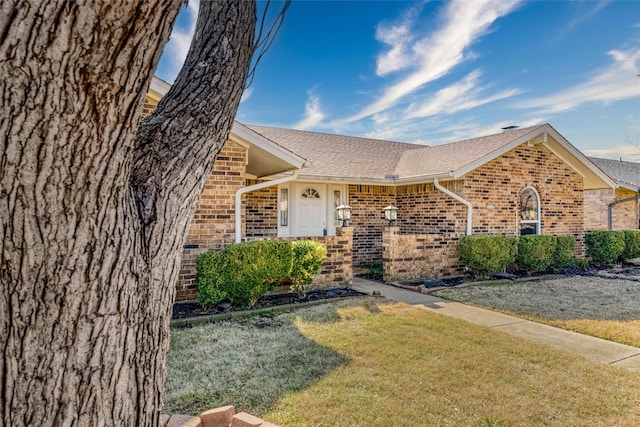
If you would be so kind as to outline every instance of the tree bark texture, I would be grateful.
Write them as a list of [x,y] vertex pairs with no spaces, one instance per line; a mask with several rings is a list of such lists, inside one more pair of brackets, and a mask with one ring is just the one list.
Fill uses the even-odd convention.
[[140,122],[141,104],[182,0],[26,1],[3,1],[0,8],[0,256],[0,424],[8,426],[157,426],[162,402],[170,314],[184,238],[207,175],[230,130],[239,103],[254,47],[255,3],[241,0],[202,0],[195,38],[185,65],[171,90],[152,115]]

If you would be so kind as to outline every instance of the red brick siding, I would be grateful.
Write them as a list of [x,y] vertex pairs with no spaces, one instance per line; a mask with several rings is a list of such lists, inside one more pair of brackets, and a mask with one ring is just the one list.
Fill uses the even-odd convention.
[[541,199],[541,228],[543,234],[558,235],[573,235],[578,241],[580,250],[583,236],[584,213],[583,184],[582,177],[541,144],[530,146],[523,144],[464,176],[464,190],[462,196],[473,204],[473,231],[477,234],[494,234],[519,235],[519,197],[525,187],[530,186],[536,189]]
[[149,114],[156,108],[159,101],[158,101],[151,99],[148,95],[146,96],[145,96],[143,105],[142,116],[143,117],[147,116]]
[[383,213],[383,209],[390,204],[396,205],[395,188],[384,186],[362,185],[349,185],[349,204],[352,208],[352,219],[350,224],[353,228],[353,262],[355,266],[362,266],[370,264],[380,264],[382,260],[382,229],[386,224]]
[[[277,202],[278,197],[277,186],[272,186],[263,189],[246,193],[246,239],[259,238],[277,238],[278,215]],[[247,186],[256,184],[258,181],[251,180],[247,182]]]
[[297,238],[282,238],[282,240],[292,241],[306,239],[316,241],[323,243],[327,246],[327,256],[320,272],[313,281],[312,286],[317,287],[344,286],[352,283],[353,273],[353,228],[349,227],[343,228],[338,227],[336,230],[336,236],[303,237]]
[[[235,194],[238,189],[245,186],[246,148],[228,140],[215,160],[212,171],[207,180],[199,201],[187,235],[177,287],[177,300],[191,299],[195,297],[196,288],[195,273],[195,259],[198,254],[210,249],[219,249],[235,241]],[[242,214],[244,216],[244,207]]]
[[428,277],[443,277],[463,273],[463,266],[460,262],[457,249],[459,238],[459,234],[400,234],[400,227],[389,227],[384,229],[383,238],[383,265],[385,281],[396,281]]
[[187,237],[185,245],[196,244],[200,247],[213,248],[219,248],[234,241],[235,235],[235,194],[237,190],[245,185],[246,149],[238,144],[228,141],[217,157],[199,200]]
[[[399,209],[398,218],[398,224],[401,234],[433,234],[464,233],[466,229],[466,206],[456,201],[436,188],[430,183],[415,185],[403,186],[398,188],[396,205]],[[442,186],[457,194],[462,192],[462,181],[442,182]]]

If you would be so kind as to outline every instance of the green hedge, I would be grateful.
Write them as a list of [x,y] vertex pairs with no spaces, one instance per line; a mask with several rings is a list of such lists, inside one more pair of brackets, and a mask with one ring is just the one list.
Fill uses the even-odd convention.
[[621,231],[593,231],[585,234],[586,255],[591,258],[594,263],[599,264],[608,264],[616,262],[621,256],[625,248],[625,233]]
[[461,237],[459,244],[459,255],[461,260],[465,266],[473,270],[477,277],[485,277],[493,274],[499,271],[504,271],[507,266],[515,261],[517,249],[518,238],[514,237],[500,236],[476,235]]
[[575,259],[574,254],[576,247],[576,239],[572,236],[557,236],[556,250],[553,256],[552,267],[555,269],[559,269],[571,267],[575,266]]
[[526,235],[520,237],[518,241],[518,251],[516,257],[516,264],[518,269],[525,272],[528,275],[546,270],[551,266],[557,245],[557,237],[549,235]]
[[326,245],[315,241],[307,240],[300,240],[292,242],[293,254],[293,266],[289,276],[291,283],[290,290],[296,292],[299,298],[302,298],[306,293],[314,278],[320,271],[327,254],[327,249]]
[[624,236],[625,248],[622,254],[622,257],[624,260],[637,258],[640,257],[640,230],[623,230]]
[[227,298],[234,304],[252,307],[262,295],[276,286],[281,280],[288,276],[292,268],[293,260],[293,251],[290,242],[274,240],[267,240],[233,244],[228,246],[223,251],[211,253],[211,251],[200,255],[196,260],[197,282],[198,286],[197,298],[202,305],[212,306]]
[[214,306],[226,299],[238,306],[253,306],[262,295],[273,289],[288,276],[292,281],[291,289],[296,291],[300,296],[304,294],[319,271],[328,251],[324,244],[307,240],[291,242],[274,240],[248,242],[229,245],[221,251],[208,251],[198,256],[196,260],[197,300],[204,306]]

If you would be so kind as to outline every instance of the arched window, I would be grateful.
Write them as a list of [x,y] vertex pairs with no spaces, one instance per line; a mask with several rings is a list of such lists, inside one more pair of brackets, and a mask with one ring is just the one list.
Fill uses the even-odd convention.
[[302,199],[303,198],[310,199],[320,199],[320,195],[318,191],[314,188],[308,187],[309,188],[305,188],[301,194]]
[[527,186],[523,191],[520,198],[520,235],[540,234],[541,227],[540,226],[540,199],[536,189]]

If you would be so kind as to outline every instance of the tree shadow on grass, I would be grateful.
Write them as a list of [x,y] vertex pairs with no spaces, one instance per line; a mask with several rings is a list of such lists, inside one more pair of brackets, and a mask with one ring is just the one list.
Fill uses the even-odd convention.
[[[329,323],[340,321],[339,307],[362,304],[362,302],[346,302],[326,304],[285,313],[264,315],[230,321],[225,321],[179,329],[172,329],[171,348],[167,359],[168,375],[165,387],[165,404],[163,412],[197,415],[210,408],[234,404],[236,411],[245,411],[259,416],[273,407],[282,396],[304,390],[350,360],[347,357],[302,335],[296,325],[298,321],[318,323]],[[373,303],[364,306],[377,310]]]

